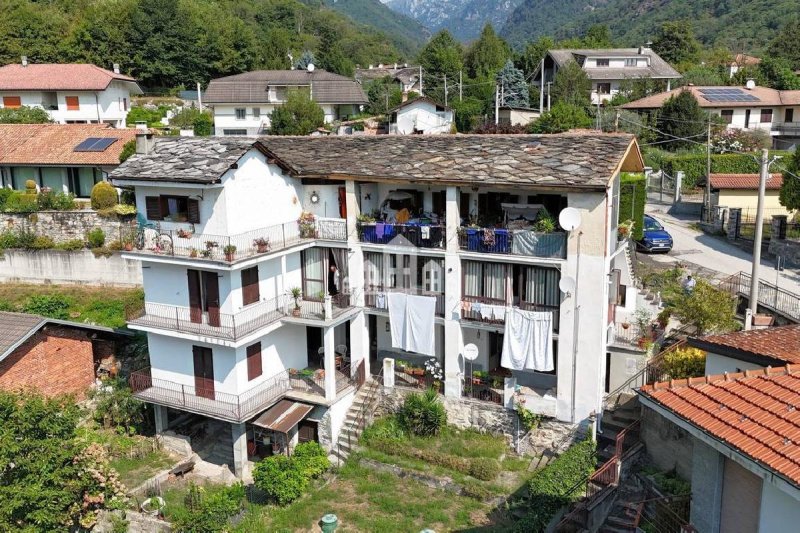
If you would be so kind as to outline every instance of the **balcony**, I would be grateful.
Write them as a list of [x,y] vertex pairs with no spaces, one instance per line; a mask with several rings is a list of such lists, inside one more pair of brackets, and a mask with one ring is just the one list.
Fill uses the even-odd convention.
[[783,135],[791,135],[793,136],[800,135],[800,122],[783,122],[779,123],[772,123],[772,130],[779,133]]
[[[505,322],[504,316],[498,316],[493,312],[497,307],[504,308],[511,306],[504,299],[476,296],[462,296],[462,306],[461,319],[467,321],[499,325],[503,325]],[[559,330],[560,306],[541,305],[523,301],[514,307],[524,310],[540,312],[553,312],[553,331],[557,333]]]
[[347,292],[331,297],[331,308],[327,314],[325,301],[298,300],[299,310],[295,309],[295,304],[287,294],[268,300],[249,305],[234,314],[206,311],[184,307],[146,302],[143,308],[128,314],[128,323],[133,326],[149,327],[233,341],[240,339],[276,322],[285,319],[295,319],[325,321],[337,318],[353,307],[353,296]]
[[565,232],[558,231],[547,233],[536,232],[527,230],[513,230],[501,228],[485,228],[463,227],[459,229],[459,246],[463,251],[482,253],[512,255],[558,259],[565,259],[567,236]]
[[312,221],[300,223],[293,221],[234,235],[220,235],[201,233],[194,233],[188,229],[165,229],[145,227],[136,227],[124,228],[121,232],[120,239],[127,252],[157,256],[176,257],[232,263],[244,259],[275,252],[314,240],[347,242],[346,223],[345,219],[317,218]]
[[359,222],[357,226],[359,239],[361,243],[403,246],[414,246],[420,248],[443,249],[445,240],[445,229],[444,225],[408,224],[402,224],[375,222]]
[[[445,305],[444,306],[445,297],[444,293],[426,291],[418,288],[389,288],[387,289],[372,289],[364,293],[365,297],[365,307],[381,310],[388,311],[386,298],[386,294],[392,292],[399,292],[407,294],[436,297],[436,302],[435,315],[443,318]],[[384,295],[383,299],[379,295]]]
[[[150,367],[131,373],[129,381],[134,396],[139,400],[232,422],[245,422],[287,395],[297,395],[309,401],[325,402],[324,375],[317,369],[308,369],[294,373],[286,371],[277,374],[267,379],[249,391],[238,395],[216,391],[212,388],[203,390],[194,386],[152,377]],[[336,372],[336,385],[337,395],[351,386],[356,386],[356,382],[349,376],[349,367]]]

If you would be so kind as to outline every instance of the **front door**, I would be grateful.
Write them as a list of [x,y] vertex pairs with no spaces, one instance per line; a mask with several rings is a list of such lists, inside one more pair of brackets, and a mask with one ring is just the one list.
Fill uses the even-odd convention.
[[203,312],[207,313],[208,324],[215,327],[220,327],[219,288],[219,284],[218,275],[214,272],[210,272],[187,269],[190,315],[190,320],[195,323],[202,323],[203,319]]
[[214,381],[213,364],[212,349],[207,347],[193,346],[195,389],[196,396],[211,399],[215,399]]
[[300,443],[307,442],[316,442],[318,439],[318,423],[310,420],[302,421],[298,427],[298,439]]

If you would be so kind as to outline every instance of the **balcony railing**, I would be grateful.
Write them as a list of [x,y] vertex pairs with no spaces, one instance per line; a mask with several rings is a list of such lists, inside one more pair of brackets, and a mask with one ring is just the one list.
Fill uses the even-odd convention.
[[169,229],[128,227],[121,230],[120,239],[127,251],[147,254],[231,262],[284,249],[314,239],[346,242],[346,223],[345,219],[317,218],[312,224],[300,225],[296,220],[234,235],[222,235],[193,233],[188,229]]
[[[487,309],[492,309],[492,306],[505,308],[510,306],[505,299],[492,298],[477,296],[462,296],[463,303],[461,316],[462,320],[482,322],[492,324],[504,324],[504,317],[498,317],[493,313],[487,312],[486,305],[491,306]],[[542,312],[552,312],[553,316],[553,332],[559,332],[560,306],[541,305],[522,301],[516,307],[523,310]]]
[[800,134],[800,122],[782,122],[778,123],[772,123],[772,130],[780,133],[786,135],[796,135]]
[[567,236],[565,232],[540,233],[524,230],[510,230],[498,228],[478,228],[462,227],[459,231],[459,246],[462,250],[480,253],[505,254],[546,258],[565,259]]
[[436,303],[435,314],[440,317],[444,317],[445,299],[445,295],[442,293],[426,291],[418,288],[389,288],[385,289],[373,289],[365,291],[365,306],[370,308],[388,310],[387,294],[391,292],[398,292],[415,295],[435,297]]
[[410,245],[421,248],[434,248],[439,249],[444,247],[445,235],[445,227],[440,225],[395,224],[389,223],[362,223],[358,223],[358,233],[360,242],[373,244],[406,245]]

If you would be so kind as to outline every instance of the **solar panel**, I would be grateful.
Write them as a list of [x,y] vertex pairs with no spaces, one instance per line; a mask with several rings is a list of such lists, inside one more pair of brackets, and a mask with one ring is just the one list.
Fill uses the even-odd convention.
[[700,92],[707,101],[714,102],[760,102],[759,98],[739,88],[724,88],[708,88],[700,90]]
[[76,146],[73,150],[75,152],[101,152],[106,150],[111,145],[118,140],[117,138],[106,137],[102,138],[87,138]]

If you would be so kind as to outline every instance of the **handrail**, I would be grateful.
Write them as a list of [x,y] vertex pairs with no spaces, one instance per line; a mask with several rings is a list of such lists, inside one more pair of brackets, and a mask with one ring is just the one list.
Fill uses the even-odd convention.
[[[758,295],[757,296],[759,304],[772,309],[776,312],[796,321],[800,321],[800,295],[787,290],[762,279],[759,279]],[[720,288],[726,290],[732,295],[742,295],[749,298],[750,289],[752,281],[750,274],[741,271],[722,280],[719,284]]]
[[[354,431],[361,428],[365,423],[367,409],[371,404],[377,389],[377,387],[374,392],[364,398],[364,401],[356,417],[347,429],[347,436],[348,448],[352,451],[352,436]],[[383,365],[381,365],[381,369],[377,375],[373,377],[373,381],[376,381],[380,386],[380,382],[383,375]],[[337,443],[337,451],[338,461],[341,465],[341,438]],[[362,360],[360,364],[363,368],[364,361]]]

